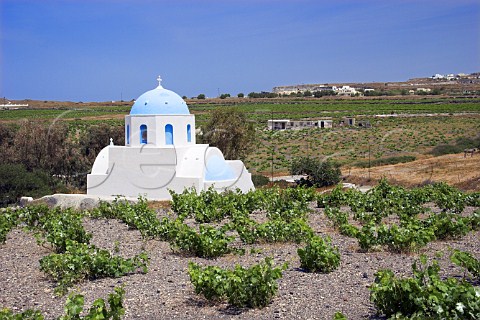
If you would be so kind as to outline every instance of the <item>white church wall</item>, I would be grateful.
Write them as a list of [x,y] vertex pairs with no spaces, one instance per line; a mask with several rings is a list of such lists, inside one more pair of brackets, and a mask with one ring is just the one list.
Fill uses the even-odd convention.
[[[135,197],[146,193],[155,198],[170,198],[166,193],[160,190],[170,185],[175,178],[176,174],[176,154],[174,149],[168,149],[133,147],[111,146],[101,150],[108,153],[108,173],[95,171],[92,170],[92,174],[87,176],[87,194],[122,195]],[[94,166],[99,168],[102,166],[96,166],[97,161],[96,159]],[[105,157],[97,160],[103,162]]]
[[[155,116],[156,128],[157,128],[156,135],[157,146],[167,146],[166,131],[166,126],[170,124],[173,128],[173,143],[176,147],[195,144],[195,140],[194,133],[195,124],[194,115],[170,115],[166,116]],[[192,128],[191,131],[191,140],[192,141],[188,142],[187,133],[187,125],[190,124]]]
[[98,154],[92,167],[92,173],[96,173],[103,174],[107,173],[109,166],[109,152],[108,150],[109,146],[103,148]]
[[177,147],[178,165],[177,176],[182,177],[203,177],[205,168],[205,152],[209,145],[203,144],[200,144],[189,147]]
[[[104,196],[119,195],[129,197],[145,196],[150,199],[159,199],[164,200],[171,199],[169,189],[179,193],[183,192],[185,188],[194,188],[199,192],[211,186],[219,190],[240,188],[244,192],[254,189],[250,174],[240,160],[226,161],[220,149],[203,144],[196,145],[196,137],[195,116],[189,113],[188,107],[181,97],[172,91],[162,88],[159,76],[159,86],[141,95],[132,107],[130,115],[125,116],[125,146],[108,146],[99,153],[92,168],[92,173],[87,176],[87,194]],[[142,126],[145,126],[146,137],[142,137]]]
[[157,140],[155,132],[157,131],[156,126],[155,118],[150,116],[125,116],[130,118],[130,130],[131,134],[130,141],[130,146],[139,146],[143,145],[141,142],[141,128],[142,124],[147,126],[147,144],[155,145],[157,144]]

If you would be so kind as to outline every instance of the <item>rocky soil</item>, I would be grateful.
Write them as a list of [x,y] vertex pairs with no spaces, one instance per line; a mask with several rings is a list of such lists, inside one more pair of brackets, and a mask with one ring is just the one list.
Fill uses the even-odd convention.
[[[473,232],[458,240],[432,242],[416,254],[395,254],[384,251],[364,253],[360,251],[356,240],[340,235],[334,231],[319,208],[310,215],[310,224],[318,234],[331,236],[334,245],[339,248],[342,260],[339,268],[330,274],[307,273],[301,270],[296,244],[280,244],[247,246],[247,252],[244,256],[230,255],[212,260],[183,256],[172,252],[168,243],[154,240],[143,241],[139,232],[135,230],[129,230],[127,226],[119,221],[102,219],[97,220],[85,219],[85,228],[93,234],[92,243],[128,258],[146,249],[150,258],[149,272],[145,274],[138,273],[114,279],[108,278],[80,283],[71,290],[85,295],[86,308],[97,298],[106,298],[115,286],[125,285],[126,294],[124,304],[126,311],[125,319],[331,319],[336,311],[340,311],[350,319],[377,319],[374,307],[369,300],[369,286],[374,280],[376,270],[387,268],[392,269],[398,276],[411,276],[411,264],[423,253],[432,258],[444,254],[439,258],[443,276],[461,277],[464,272],[449,261],[449,247],[468,251],[480,258],[480,231]],[[29,309],[41,310],[48,320],[62,315],[66,296],[60,297],[54,295],[55,284],[40,271],[39,260],[53,251],[47,246],[39,246],[32,235],[18,228],[9,233],[6,243],[0,245],[0,308],[10,308],[17,312]],[[232,267],[236,264],[248,266],[262,261],[266,256],[273,256],[276,264],[290,263],[279,282],[278,293],[270,305],[262,309],[238,309],[221,302],[213,303],[196,294],[187,274],[188,261],[194,261],[203,265],[216,265],[224,267]],[[162,208],[158,215],[165,214]]]

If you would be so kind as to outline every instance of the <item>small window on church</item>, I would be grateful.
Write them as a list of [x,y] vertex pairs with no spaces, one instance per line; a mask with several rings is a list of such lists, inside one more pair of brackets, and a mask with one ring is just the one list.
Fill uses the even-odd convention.
[[140,127],[140,143],[143,144],[147,144],[147,126],[144,124],[143,123]]
[[126,130],[126,137],[127,145],[131,144],[130,143],[130,130],[129,125],[127,125]]
[[173,126],[171,124],[167,124],[165,127],[165,133],[166,145],[173,145]]
[[187,142],[191,142],[191,125],[189,124],[187,124]]

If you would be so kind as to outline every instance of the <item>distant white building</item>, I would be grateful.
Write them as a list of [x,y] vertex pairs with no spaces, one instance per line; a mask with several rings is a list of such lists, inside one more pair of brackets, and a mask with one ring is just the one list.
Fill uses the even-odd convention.
[[431,92],[431,89],[429,88],[417,88],[416,91],[419,92],[423,92],[428,93],[426,92]]
[[449,81],[457,79],[455,78],[457,77],[453,74],[448,74],[444,75],[438,74],[436,74],[431,77],[434,80],[447,80]]
[[299,130],[307,128],[333,128],[333,120],[328,119],[318,120],[301,120],[275,119],[267,121],[267,126],[269,130]]
[[145,196],[149,199],[171,200],[169,189],[181,194],[185,188],[194,188],[199,192],[213,186],[218,191],[238,188],[244,192],[254,188],[250,174],[241,160],[225,160],[220,150],[207,144],[196,144],[195,133],[195,116],[191,114],[184,100],[174,92],[163,88],[160,76],[158,87],[143,94],[134,102],[129,115],[125,116],[125,146],[117,146],[112,143],[100,151],[93,165],[91,174],[87,174],[87,194],[103,196],[120,195],[131,197]]
[[354,88],[349,86],[342,86],[341,88],[337,88],[337,89],[333,91],[337,92],[337,94],[343,96],[352,96],[358,94],[360,94],[361,93]]
[[340,125],[345,126],[355,126],[355,118],[353,117],[345,117],[341,120]]
[[17,109],[21,107],[27,107],[30,105],[26,104],[12,104],[11,101],[9,101],[6,103],[0,104],[0,108],[5,109]]
[[290,122],[290,120],[286,119],[279,119],[275,120],[269,120],[267,121],[267,125],[269,130],[282,130],[291,129]]
[[318,120],[318,127],[321,128],[333,128],[333,120],[329,119],[324,119],[322,120]]

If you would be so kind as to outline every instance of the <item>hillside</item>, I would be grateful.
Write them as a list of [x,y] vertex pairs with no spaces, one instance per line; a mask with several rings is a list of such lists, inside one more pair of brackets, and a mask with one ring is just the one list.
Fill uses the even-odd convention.
[[446,79],[418,78],[410,79],[406,81],[394,82],[344,82],[308,84],[297,84],[277,86],[272,89],[272,92],[277,93],[287,91],[298,91],[303,92],[307,90],[313,92],[322,87],[329,87],[333,86],[338,87],[348,86],[359,89],[374,89],[375,91],[396,90],[415,90],[419,88],[438,89],[445,93],[452,94],[461,94],[474,92],[480,90],[480,78],[478,77],[478,73],[472,73],[474,74],[462,76],[448,80]]
[[463,153],[461,154],[454,154],[417,160],[412,162],[368,168],[344,168],[343,172],[347,177],[347,181],[361,183],[368,183],[368,177],[375,180],[385,177],[390,181],[395,181],[400,184],[406,186],[418,186],[426,183],[442,181],[468,191],[480,191],[480,153],[475,154],[472,158],[470,155],[465,158]]

